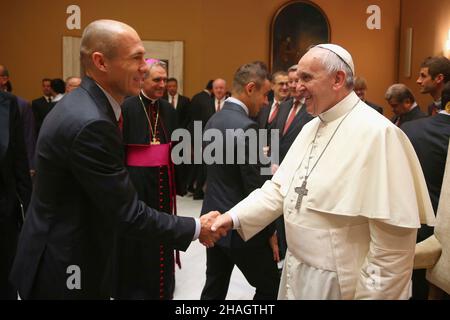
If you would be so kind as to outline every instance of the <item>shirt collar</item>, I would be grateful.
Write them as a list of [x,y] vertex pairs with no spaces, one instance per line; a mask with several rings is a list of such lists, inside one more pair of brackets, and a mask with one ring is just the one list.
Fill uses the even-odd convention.
[[340,101],[335,105],[331,108],[324,112],[320,114],[319,115],[320,120],[321,120],[325,122],[330,122],[335,120],[339,118],[349,112],[360,100],[358,96],[352,91],[352,92],[348,94],[345,98]]
[[249,114],[249,113],[248,109],[243,102],[233,97],[230,97],[226,99],[225,102],[228,102],[236,104],[242,107],[248,116]]
[[97,83],[96,83],[97,85],[103,92],[107,98],[112,107],[117,121],[119,121],[119,119],[121,115],[121,108],[119,103],[105,90]]

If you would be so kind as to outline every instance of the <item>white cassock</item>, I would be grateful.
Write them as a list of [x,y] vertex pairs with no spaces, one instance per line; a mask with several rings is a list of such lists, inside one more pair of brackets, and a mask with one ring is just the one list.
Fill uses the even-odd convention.
[[[279,292],[278,299],[406,299],[410,297],[412,271],[417,230],[421,222],[434,225],[434,215],[421,168],[413,148],[405,134],[385,118],[364,103],[352,92],[340,102],[305,125],[273,178],[251,194],[228,212],[240,220],[239,232],[246,241],[283,213],[288,247]],[[295,209],[299,195],[293,189],[301,186],[308,168],[309,175],[306,186],[308,193],[303,197],[300,209]],[[336,131],[337,125],[348,115]],[[313,149],[312,143],[316,135],[316,142]],[[317,161],[324,148],[326,148],[321,158]]]

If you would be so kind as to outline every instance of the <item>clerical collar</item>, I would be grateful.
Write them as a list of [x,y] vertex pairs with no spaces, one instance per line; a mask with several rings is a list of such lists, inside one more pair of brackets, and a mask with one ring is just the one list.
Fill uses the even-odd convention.
[[97,86],[101,89],[107,98],[112,107],[117,121],[119,121],[121,113],[121,108],[119,103],[105,90],[96,82]]
[[228,102],[236,104],[242,107],[248,116],[249,114],[249,113],[248,109],[243,102],[233,97],[230,97],[226,99],[225,102]]
[[144,97],[153,104],[155,104],[158,99],[152,99],[147,96],[144,92],[145,91],[141,90],[141,93],[143,96]]
[[335,120],[341,117],[350,111],[360,99],[359,98],[353,91],[352,92],[348,94],[345,98],[338,102],[338,103],[328,110],[318,115],[321,121],[326,122],[330,122]]

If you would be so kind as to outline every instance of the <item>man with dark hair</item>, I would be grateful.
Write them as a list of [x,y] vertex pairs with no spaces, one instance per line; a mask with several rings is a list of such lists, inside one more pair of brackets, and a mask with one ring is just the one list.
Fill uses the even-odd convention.
[[20,227],[24,218],[23,213],[26,209],[30,200],[31,190],[31,184],[25,147],[22,123],[16,97],[0,90],[0,300],[17,300],[17,288],[10,283],[9,276],[16,251],[17,243]]
[[64,81],[65,80],[59,79],[61,78],[51,79],[51,91],[53,99],[52,100],[52,108],[58,102],[62,99],[66,91],[66,85]]
[[20,237],[11,277],[22,299],[110,299],[112,293],[113,251],[118,235],[125,235],[148,242],[166,242],[181,250],[185,250],[197,236],[204,245],[212,246],[219,236],[208,231],[213,215],[202,217],[198,219],[170,215],[151,208],[140,201],[125,166],[122,136],[120,130],[123,123],[120,105],[125,97],[139,94],[147,66],[144,59],[145,50],[137,32],[126,24],[112,20],[96,20],[87,26],[82,34],[80,54],[81,62],[86,74],[80,87],[58,103],[42,126],[37,145],[37,172],[32,198]]
[[[421,119],[411,122],[405,123],[401,128],[406,134],[410,140],[415,150],[420,162],[423,171],[435,215],[437,212],[445,168],[450,136],[450,82],[447,82],[443,88],[441,97],[444,109],[434,116]],[[424,269],[414,270],[413,277],[413,299],[428,299],[428,283],[426,282]],[[424,225],[418,230],[417,242],[421,242],[433,234],[433,228]]]
[[167,100],[173,107],[176,111],[178,120],[177,128],[182,128],[187,129],[190,121],[189,108],[190,102],[189,98],[178,93],[178,83],[177,79],[172,77],[167,79],[166,89],[166,93],[163,97],[163,99]]
[[[258,155],[252,154],[259,151],[257,141],[250,141],[244,136],[248,133],[257,133],[258,125],[249,117],[256,116],[261,106],[268,103],[267,96],[270,86],[266,70],[257,63],[252,63],[241,66],[234,75],[232,90],[232,96],[226,100],[223,108],[212,116],[205,127],[205,130],[212,129],[219,130],[224,138],[223,153],[225,159],[231,147],[234,151],[234,164],[222,163],[214,163],[207,166],[207,187],[202,208],[202,215],[214,209],[224,213],[257,188],[261,186],[263,182],[260,172],[261,166],[259,161],[253,165],[251,158],[258,159]],[[229,231],[227,236],[219,240],[215,247],[207,249],[207,259],[206,282],[201,295],[201,300],[225,300],[227,293],[231,274],[235,265],[240,269],[250,284],[256,288],[254,299],[276,299],[279,277],[270,241],[275,227],[271,225],[248,242],[244,242],[236,231]],[[234,130],[238,136],[228,135],[227,130]],[[246,154],[240,154],[244,149]]]
[[51,79],[45,77],[42,81],[42,86],[43,96],[39,98],[32,100],[31,105],[34,116],[36,128],[36,136],[38,136],[44,119],[51,109],[52,105],[53,98],[51,90]]
[[428,115],[434,115],[444,108],[441,103],[441,94],[444,86],[450,79],[450,60],[442,56],[436,56],[434,57],[428,57],[421,63],[419,76],[416,83],[420,85],[420,92],[424,94],[430,94],[434,101],[428,107]]
[[387,90],[385,94],[385,98],[391,107],[395,115],[392,119],[392,122],[399,127],[404,123],[410,121],[426,117],[426,114],[421,111],[420,108],[415,101],[415,99],[411,91],[408,87],[403,84],[392,84]]

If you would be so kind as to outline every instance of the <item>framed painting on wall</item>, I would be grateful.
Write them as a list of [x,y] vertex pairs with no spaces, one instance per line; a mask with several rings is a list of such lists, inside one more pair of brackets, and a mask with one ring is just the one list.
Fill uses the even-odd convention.
[[330,42],[330,28],[328,19],[323,11],[314,3],[307,1],[292,1],[282,6],[275,14],[271,26],[271,44],[270,59],[271,71],[274,72],[282,70],[287,71],[292,65],[297,64],[299,60],[311,45]]

